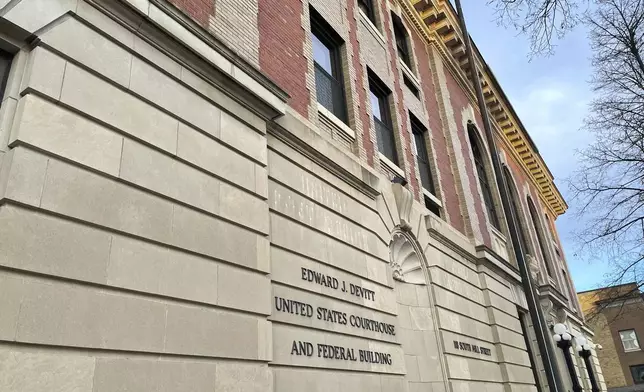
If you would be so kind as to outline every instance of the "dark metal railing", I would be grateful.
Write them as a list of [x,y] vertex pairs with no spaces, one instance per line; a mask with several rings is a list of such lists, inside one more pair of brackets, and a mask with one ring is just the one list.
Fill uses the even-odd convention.
[[315,76],[317,100],[320,104],[345,123],[346,121],[346,106],[343,85],[340,81],[337,80],[325,70],[316,63],[315,66]]

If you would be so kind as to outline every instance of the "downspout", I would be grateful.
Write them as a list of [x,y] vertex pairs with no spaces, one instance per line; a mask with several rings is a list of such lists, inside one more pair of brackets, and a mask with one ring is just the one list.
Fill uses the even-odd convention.
[[519,237],[517,221],[510,206],[507,185],[503,176],[496,145],[485,102],[475,61],[470,37],[468,33],[460,0],[455,0],[460,27],[465,43],[472,81],[475,90],[479,108],[483,122],[486,140],[490,150],[497,186],[501,197],[502,205],[504,210],[515,255],[522,279],[522,283],[539,348],[550,392],[565,392],[566,390],[557,366],[554,346],[550,340],[551,334],[540,308],[533,283],[530,276]]

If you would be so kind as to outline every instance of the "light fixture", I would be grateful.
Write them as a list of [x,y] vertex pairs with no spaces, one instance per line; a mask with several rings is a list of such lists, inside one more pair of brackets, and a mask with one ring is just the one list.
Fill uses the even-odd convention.
[[554,325],[553,330],[555,333],[556,334],[561,335],[567,332],[567,328],[564,324],[558,323]]

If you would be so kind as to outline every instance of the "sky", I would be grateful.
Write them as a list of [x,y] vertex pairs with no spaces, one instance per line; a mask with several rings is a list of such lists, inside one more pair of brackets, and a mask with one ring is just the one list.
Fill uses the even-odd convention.
[[578,249],[574,233],[581,223],[572,212],[575,208],[566,181],[572,174],[579,163],[574,150],[582,149],[592,141],[591,136],[581,129],[592,95],[589,82],[592,72],[587,34],[583,26],[579,26],[558,42],[553,55],[529,59],[530,44],[526,37],[518,34],[516,30],[498,25],[493,8],[483,0],[461,0],[469,32],[505,92],[553,175],[557,186],[569,205],[569,211],[558,218],[556,222],[576,290],[583,291],[602,286],[607,281],[606,275],[609,271],[606,261],[590,261],[575,254]]

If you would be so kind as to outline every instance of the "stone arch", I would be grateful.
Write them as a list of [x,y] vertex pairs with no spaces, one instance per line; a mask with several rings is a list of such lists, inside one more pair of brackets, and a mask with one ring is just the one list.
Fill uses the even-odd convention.
[[425,263],[423,259],[423,254],[416,240],[407,232],[400,230],[396,230],[392,235],[392,240],[390,246],[390,263],[394,279],[402,282],[420,285],[426,285],[427,283],[424,268]]

